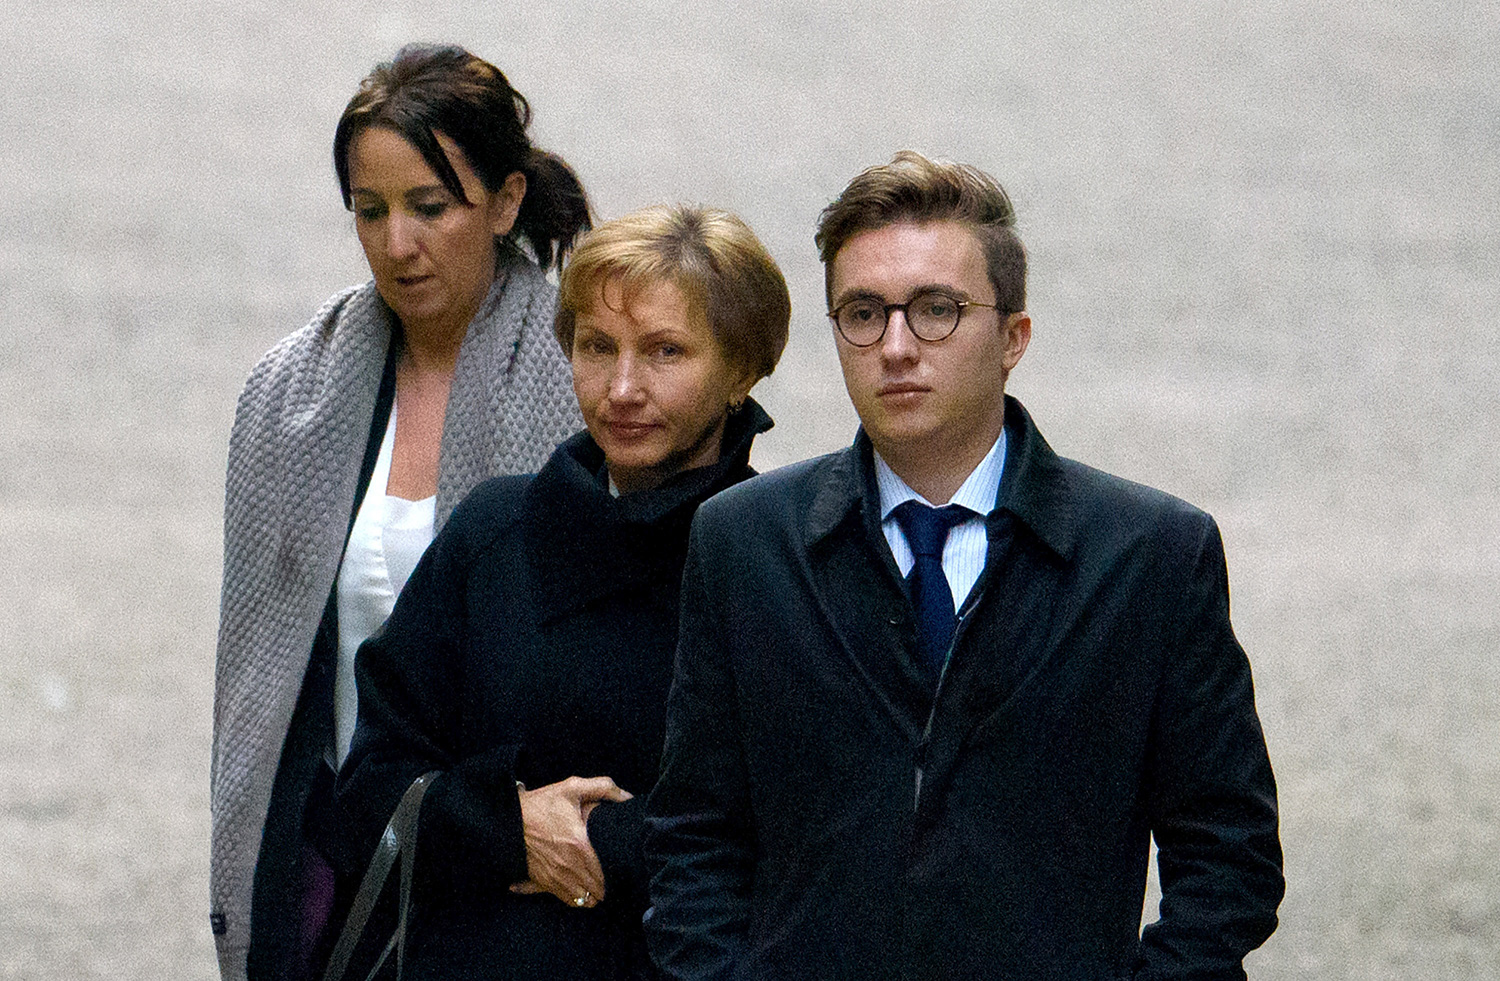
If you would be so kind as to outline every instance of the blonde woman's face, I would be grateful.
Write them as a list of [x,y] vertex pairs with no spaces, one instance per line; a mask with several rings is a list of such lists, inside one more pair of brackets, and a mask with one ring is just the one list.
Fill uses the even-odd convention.
[[574,387],[589,432],[603,451],[611,478],[622,492],[647,489],[682,471],[717,461],[728,407],[744,399],[753,381],[748,372],[732,364],[706,323],[696,316],[678,286],[667,282],[652,283],[627,297],[618,281],[605,281],[591,309],[577,317],[571,353]]

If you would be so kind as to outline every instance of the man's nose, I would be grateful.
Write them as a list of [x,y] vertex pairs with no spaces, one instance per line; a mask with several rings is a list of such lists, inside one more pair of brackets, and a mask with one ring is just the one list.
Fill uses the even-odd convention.
[[915,358],[919,350],[919,340],[911,330],[908,323],[905,310],[891,309],[889,313],[885,332],[880,341],[880,351],[883,358],[889,361],[896,361]]

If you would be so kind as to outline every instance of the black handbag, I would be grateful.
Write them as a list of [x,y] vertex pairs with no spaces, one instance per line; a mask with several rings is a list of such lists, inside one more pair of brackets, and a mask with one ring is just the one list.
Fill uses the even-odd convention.
[[383,833],[358,890],[347,919],[323,975],[323,981],[341,981],[397,857],[401,859],[399,886],[399,910],[396,928],[365,980],[371,981],[385,964],[393,949],[396,953],[396,976],[399,981],[404,967],[404,944],[410,904],[410,892],[421,803],[429,785],[439,775],[439,771],[431,771],[416,778],[404,793]]

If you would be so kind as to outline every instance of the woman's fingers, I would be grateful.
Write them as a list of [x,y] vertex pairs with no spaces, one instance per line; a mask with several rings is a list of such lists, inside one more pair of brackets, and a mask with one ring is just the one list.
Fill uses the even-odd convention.
[[590,816],[600,801],[625,802],[634,796],[618,786],[609,777],[584,778],[575,776],[560,782],[562,791],[578,796],[581,818],[586,827]]
[[604,898],[604,878],[598,859],[589,841],[581,802],[587,797],[591,801],[619,798],[624,792],[608,778],[571,778],[533,790],[518,789],[526,844],[529,879],[539,888],[572,905],[586,907]]
[[[532,880],[528,880],[524,882],[514,884],[509,887],[511,892],[520,895],[529,895],[548,894],[548,891]],[[576,908],[591,908],[600,901],[590,893],[585,892],[563,901]]]
[[559,786],[565,788],[567,793],[576,797],[580,804],[605,800],[620,802],[630,799],[633,795],[619,787],[611,778],[604,776],[587,778],[574,776],[561,781]]

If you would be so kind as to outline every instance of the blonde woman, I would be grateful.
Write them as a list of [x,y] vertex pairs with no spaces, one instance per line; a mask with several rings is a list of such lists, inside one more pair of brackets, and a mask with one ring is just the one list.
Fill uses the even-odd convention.
[[587,429],[563,444],[536,476],[499,478],[483,484],[459,507],[409,584],[385,630],[359,652],[360,722],[336,791],[341,808],[357,818],[361,850],[367,850],[413,777],[439,770],[422,804],[405,972],[409,978],[566,978],[570,980],[653,977],[640,924],[648,899],[641,844],[645,800],[656,779],[676,640],[678,588],[692,516],[703,499],[750,476],[751,441],[772,422],[747,393],[774,368],[786,340],[791,304],[780,271],[746,225],[727,212],[662,206],[603,225],[584,238],[562,278],[557,336],[569,357]]

